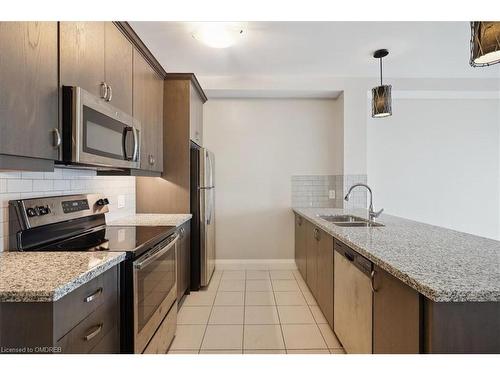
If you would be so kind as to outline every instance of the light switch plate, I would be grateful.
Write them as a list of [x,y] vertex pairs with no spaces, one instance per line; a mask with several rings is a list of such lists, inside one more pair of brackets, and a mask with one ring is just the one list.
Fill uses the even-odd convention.
[[329,190],[329,199],[335,199],[335,190]]
[[124,208],[125,206],[125,196],[123,195],[118,195],[117,200],[117,204],[118,208]]

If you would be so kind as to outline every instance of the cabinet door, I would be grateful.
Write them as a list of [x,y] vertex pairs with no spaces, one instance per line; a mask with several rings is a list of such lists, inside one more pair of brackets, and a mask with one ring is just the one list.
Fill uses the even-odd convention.
[[334,289],[334,258],[333,254],[334,250],[333,237],[327,233],[319,229],[319,240],[318,253],[317,272],[318,276],[317,287],[317,301],[321,310],[331,327],[333,328],[333,307],[334,299],[333,301]]
[[151,166],[151,170],[159,172],[163,172],[163,101],[164,81],[154,73],[151,92],[152,92],[151,99],[152,108],[150,113],[151,115],[151,121],[154,137],[152,141],[153,142],[152,149],[153,162]]
[[189,293],[190,289],[190,283],[191,277],[190,272],[191,268],[190,263],[190,252],[191,254],[190,245],[190,223],[189,221],[183,225],[184,232],[183,235],[183,241],[184,257],[183,270],[184,268],[183,279],[184,289],[183,293]]
[[115,25],[111,22],[105,22],[105,82],[111,87],[110,103],[115,107],[131,115],[132,113],[132,94],[133,88],[132,84],[133,54],[133,49],[132,45]]
[[179,234],[180,238],[177,246],[176,263],[176,271],[177,293],[177,300],[178,304],[181,300],[183,295],[184,265],[183,267],[185,252],[183,246],[183,237],[182,228],[179,228]]
[[5,154],[47,159],[58,159],[58,149],[53,147],[53,134],[54,128],[58,128],[58,93],[57,60],[57,22],[0,22],[0,154]]
[[97,96],[101,97],[101,86],[105,79],[105,22],[60,22],[60,30],[59,34],[60,46],[60,79],[61,85],[74,86],[78,86]]
[[306,279],[307,284],[314,297],[317,299],[317,284],[318,278],[317,269],[318,249],[319,233],[319,229],[314,226],[307,221],[306,234],[306,245],[307,249],[306,260],[306,268],[307,266],[306,274],[307,278]]
[[376,266],[374,268],[374,287],[376,291],[373,295],[373,349],[375,354],[418,354],[420,351],[420,298],[417,292],[394,277]]
[[198,144],[199,146],[203,146],[203,102],[193,84],[191,82],[190,89],[190,136],[191,140]]
[[305,221],[300,215],[295,215],[295,259],[297,267],[304,280],[307,278],[306,273],[307,269],[306,254],[306,226]]
[[158,133],[157,135],[158,128],[153,124],[154,118],[153,113],[155,109],[154,98],[153,99],[155,84],[156,74],[138,51],[134,49],[133,100],[133,116],[141,122],[141,169],[148,170],[152,170],[156,161],[155,155],[157,151]]
[[186,222],[179,230],[180,239],[179,241],[177,263],[178,267],[177,268],[178,272],[177,277],[177,300],[180,301],[185,293],[189,291],[190,285],[190,223]]

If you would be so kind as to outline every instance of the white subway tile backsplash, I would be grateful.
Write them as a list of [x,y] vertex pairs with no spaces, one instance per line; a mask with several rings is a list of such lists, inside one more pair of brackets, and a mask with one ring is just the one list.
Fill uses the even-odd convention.
[[21,172],[21,177],[24,179],[43,179],[44,177],[44,172],[23,172],[25,171]]
[[7,192],[28,192],[33,190],[33,183],[31,179],[25,179],[27,180],[19,179],[7,179]]
[[71,185],[71,184],[70,180],[53,180],[53,189],[58,191],[69,190]]
[[[366,175],[310,175],[308,176],[292,176],[291,180],[292,204],[293,207],[319,207],[342,208],[366,208],[366,199],[367,195],[366,190],[361,189],[353,191],[349,202],[345,202],[343,198],[347,192],[347,189],[355,183],[360,182],[366,183],[367,179]],[[335,190],[335,199],[329,199],[329,190]]]
[[[52,172],[0,172],[0,252],[9,248],[8,202],[15,199],[45,196],[53,196],[86,193],[101,193],[106,195],[110,201],[110,212],[107,216],[108,220],[130,215],[135,213],[136,208],[135,189],[135,177],[125,176],[97,176],[96,171],[64,168],[57,168]],[[117,195],[125,195],[125,207],[117,209]]]
[[12,172],[0,172],[0,179],[17,178],[17,179],[21,178],[21,172],[14,172],[10,171]]
[[33,190],[36,191],[41,191],[41,192],[53,190],[54,183],[53,180],[33,180]]

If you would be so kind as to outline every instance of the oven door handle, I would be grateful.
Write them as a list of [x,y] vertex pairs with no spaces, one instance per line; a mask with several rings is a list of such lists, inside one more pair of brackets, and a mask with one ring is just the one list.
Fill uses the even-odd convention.
[[176,234],[174,239],[165,247],[160,249],[156,249],[149,252],[142,256],[138,261],[134,262],[133,267],[138,270],[142,269],[158,258],[160,257],[170,250],[177,242],[179,238],[179,234]]

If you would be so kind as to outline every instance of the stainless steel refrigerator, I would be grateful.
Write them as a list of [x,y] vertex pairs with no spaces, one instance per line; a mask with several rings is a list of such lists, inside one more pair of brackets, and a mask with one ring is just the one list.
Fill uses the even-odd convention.
[[201,148],[195,144],[191,143],[191,210],[193,215],[192,224],[191,247],[191,289],[195,290],[208,285],[215,269],[215,258],[216,254],[215,243],[215,180],[214,176],[215,168],[215,158],[213,153],[205,148]]

